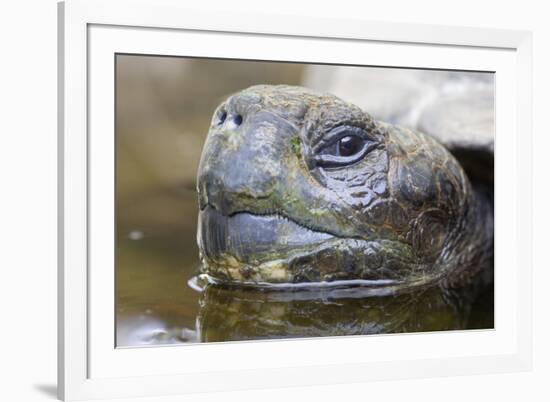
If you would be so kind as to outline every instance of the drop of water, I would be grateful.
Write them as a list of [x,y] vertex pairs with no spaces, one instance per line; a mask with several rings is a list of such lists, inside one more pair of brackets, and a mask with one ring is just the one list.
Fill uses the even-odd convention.
[[138,230],[132,230],[128,235],[129,239],[134,240],[141,240],[144,236],[143,232]]

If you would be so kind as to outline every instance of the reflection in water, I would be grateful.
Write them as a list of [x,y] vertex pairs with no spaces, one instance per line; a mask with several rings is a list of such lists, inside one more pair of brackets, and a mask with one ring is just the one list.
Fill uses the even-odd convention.
[[465,329],[468,325],[471,296],[462,291],[460,295],[441,291],[437,288],[427,289],[408,294],[393,296],[375,296],[365,297],[363,288],[305,290],[295,291],[265,291],[250,289],[230,289],[213,286],[208,286],[201,295],[197,326],[198,340],[202,342],[308,337],[394,333]]

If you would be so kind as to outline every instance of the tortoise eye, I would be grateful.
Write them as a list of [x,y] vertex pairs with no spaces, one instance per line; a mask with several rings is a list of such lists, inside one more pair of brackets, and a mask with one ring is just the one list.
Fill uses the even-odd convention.
[[324,167],[335,167],[351,165],[359,161],[374,147],[375,143],[367,137],[364,131],[357,127],[338,127],[330,132],[327,136],[328,140],[323,143],[314,158],[317,165]]
[[354,136],[346,136],[340,139],[337,143],[336,152],[337,150],[337,156],[341,156],[345,157],[354,155],[358,153],[362,150],[364,143],[363,139],[353,135]]

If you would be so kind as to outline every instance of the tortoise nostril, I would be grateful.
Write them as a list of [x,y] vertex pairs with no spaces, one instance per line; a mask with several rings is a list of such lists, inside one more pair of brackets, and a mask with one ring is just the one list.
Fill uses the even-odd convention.
[[218,125],[222,125],[225,121],[227,117],[227,113],[225,110],[221,112],[219,116]]
[[238,114],[234,116],[233,120],[235,124],[236,125],[238,126],[242,124],[243,119],[242,115]]

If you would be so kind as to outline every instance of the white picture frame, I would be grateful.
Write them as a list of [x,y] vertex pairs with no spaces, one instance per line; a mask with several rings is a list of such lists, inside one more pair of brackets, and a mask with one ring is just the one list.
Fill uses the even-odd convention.
[[[342,20],[327,20],[269,15],[215,14],[188,9],[183,2],[171,0],[69,0],[59,4],[59,352],[58,393],[63,400],[154,396],[198,392],[368,381],[374,380],[530,370],[532,358],[531,313],[531,144],[532,38],[530,32]],[[405,67],[495,71],[496,96],[495,189],[495,330],[329,338],[118,349],[114,347],[113,222],[114,218],[113,191],[114,80],[113,65],[115,53],[130,53],[334,63]]]

